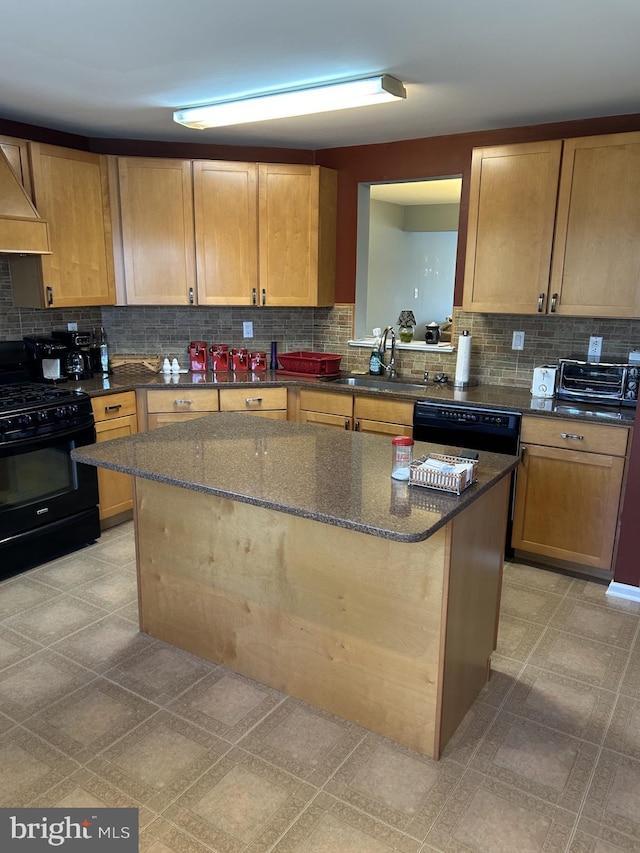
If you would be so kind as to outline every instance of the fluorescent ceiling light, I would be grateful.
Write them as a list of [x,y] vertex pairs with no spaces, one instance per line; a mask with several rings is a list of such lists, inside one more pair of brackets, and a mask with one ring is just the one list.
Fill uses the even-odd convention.
[[406,90],[400,81],[388,75],[379,75],[370,78],[334,83],[316,87],[287,91],[232,101],[228,101],[182,109],[173,113],[173,120],[188,127],[201,129],[255,122],[278,118],[306,115],[368,105],[405,98]]

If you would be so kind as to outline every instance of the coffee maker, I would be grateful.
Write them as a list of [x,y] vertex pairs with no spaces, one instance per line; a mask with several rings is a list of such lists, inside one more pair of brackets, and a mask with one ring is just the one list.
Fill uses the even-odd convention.
[[67,376],[77,381],[92,378],[93,374],[90,359],[90,350],[93,340],[93,334],[87,331],[52,330],[52,337],[64,344],[67,350],[64,363],[64,371]]
[[51,338],[32,336],[25,336],[23,340],[27,356],[27,364],[29,373],[32,379],[41,382],[47,382],[66,381],[65,362],[66,364],[67,347],[61,342]]

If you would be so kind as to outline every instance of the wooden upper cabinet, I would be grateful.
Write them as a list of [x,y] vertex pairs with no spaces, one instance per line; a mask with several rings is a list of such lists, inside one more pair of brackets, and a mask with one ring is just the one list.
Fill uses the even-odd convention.
[[117,159],[117,181],[119,194],[116,223],[122,237],[116,251],[117,262],[118,300],[119,304],[186,305],[196,302],[195,251],[191,160],[127,157]]
[[473,150],[470,189],[470,200],[463,308],[468,311],[511,313],[538,313],[540,305],[546,310],[562,144],[559,139],[545,142],[518,144],[478,149]]
[[19,306],[60,308],[65,307],[111,305],[115,303],[114,275],[106,157],[96,154],[37,143],[29,143],[30,161],[34,203],[41,217],[49,222],[51,255],[29,256],[12,260],[12,275],[15,304]]
[[0,147],[2,150],[29,197],[32,198],[31,173],[29,163],[29,142],[26,140],[0,135]]
[[257,179],[257,167],[255,163],[215,161],[193,161],[193,174],[197,283],[198,303],[202,305],[250,305],[258,287]]
[[258,168],[259,276],[259,304],[274,306],[331,306],[335,299],[335,254],[337,187],[337,172],[317,166],[271,164],[260,164]]
[[603,317],[640,317],[640,132],[565,140],[563,154],[550,292],[557,293],[557,313]]

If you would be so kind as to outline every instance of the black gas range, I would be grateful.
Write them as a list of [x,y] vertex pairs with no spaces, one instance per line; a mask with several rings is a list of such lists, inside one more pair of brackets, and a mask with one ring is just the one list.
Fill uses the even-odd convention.
[[71,458],[71,449],[96,442],[96,433],[90,397],[86,393],[65,387],[28,381],[25,350],[23,342],[0,342],[0,577],[6,577],[74,550],[100,537],[97,473],[93,467],[75,463]]

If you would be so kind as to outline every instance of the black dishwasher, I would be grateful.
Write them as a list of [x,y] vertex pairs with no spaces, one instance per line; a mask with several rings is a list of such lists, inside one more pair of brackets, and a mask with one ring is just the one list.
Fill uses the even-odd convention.
[[[515,455],[519,454],[519,440],[522,414],[518,412],[493,410],[487,408],[426,401],[417,401],[414,406],[413,425],[413,437],[415,441],[423,441],[450,446],[452,455],[457,455],[458,451],[463,449]],[[505,551],[506,556],[512,556],[511,539],[515,481],[515,471],[512,476],[510,504]]]

